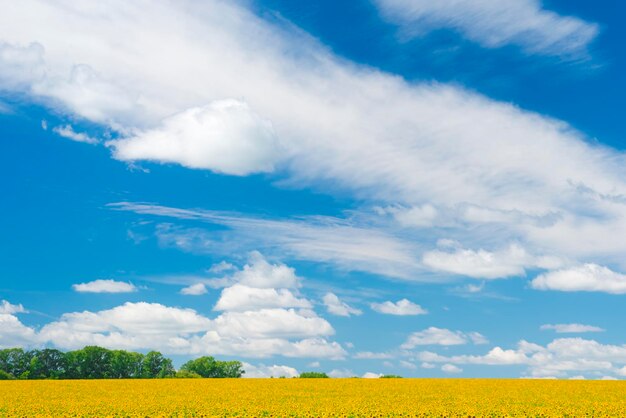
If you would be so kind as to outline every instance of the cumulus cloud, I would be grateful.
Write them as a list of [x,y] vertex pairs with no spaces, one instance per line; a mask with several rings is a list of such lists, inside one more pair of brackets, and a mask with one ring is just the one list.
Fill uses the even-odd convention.
[[354,308],[343,302],[334,294],[329,292],[323,296],[323,302],[326,307],[328,312],[334,315],[348,317],[352,315],[361,315],[362,311],[358,309]]
[[373,303],[370,305],[373,310],[385,314],[396,315],[400,316],[413,315],[419,315],[426,314],[427,310],[423,309],[420,305],[415,304],[407,299],[402,299],[394,303],[395,302],[390,301],[386,301],[382,303]]
[[604,332],[605,330],[599,327],[595,326],[573,323],[569,324],[545,324],[540,327],[541,330],[553,330],[557,333],[576,333],[599,332]]
[[449,346],[466,344],[471,341],[475,344],[482,344],[486,343],[486,339],[480,334],[475,332],[467,333],[434,327],[429,327],[428,329],[421,331],[412,333],[405,342],[401,346],[402,349],[412,349],[418,346],[431,345]]
[[371,372],[366,372],[360,377],[368,379],[374,379],[379,378],[383,375],[382,374]]
[[95,144],[99,143],[99,140],[88,135],[84,133],[75,132],[72,126],[68,124],[69,125],[58,126],[52,129],[54,132],[63,137],[77,142],[81,142],[89,144]]
[[297,377],[300,373],[294,368],[289,366],[281,365],[273,365],[269,366],[262,364],[257,365],[253,365],[249,363],[243,362],[243,368],[245,371],[244,377],[249,378],[253,378],[286,377],[290,378],[293,377]]
[[329,377],[334,378],[348,378],[355,377],[355,373],[351,370],[347,369],[332,369],[328,374]]
[[520,246],[514,244],[503,250],[492,252],[481,249],[475,250],[456,248],[453,252],[438,250],[428,251],[423,254],[422,260],[425,265],[434,270],[483,279],[497,279],[525,275],[525,269],[530,267],[547,268],[559,267],[562,261],[555,257],[534,257]]
[[107,142],[114,150],[113,157],[123,160],[149,160],[167,163],[177,163],[189,168],[210,170],[214,172],[241,176],[256,173],[273,171],[276,163],[284,156],[270,122],[260,117],[252,111],[247,103],[233,99],[216,101],[202,107],[191,108],[165,119],[159,127],[138,133],[131,137]]
[[82,293],[130,293],[138,290],[132,283],[122,282],[109,279],[101,279],[88,282],[71,285],[74,291]]
[[237,284],[223,290],[219,299],[213,310],[224,311],[238,311],[254,310],[264,308],[311,308],[312,306],[308,300],[296,297],[290,290],[286,289],[255,288]]
[[440,28],[450,28],[460,32],[463,36],[488,48],[496,48],[510,44],[518,46],[528,53],[544,55],[571,56],[579,56],[584,53],[598,33],[597,25],[572,16],[564,16],[543,8],[541,0],[516,0],[504,2],[496,0],[441,0],[434,2],[426,0],[374,0],[386,18],[403,26],[407,33],[416,35]]
[[613,294],[626,294],[626,275],[615,272],[606,267],[595,264],[584,264],[584,265],[548,272],[540,275],[531,281],[531,285],[534,289],[543,290],[552,290],[570,292],[601,292]]
[[454,374],[461,373],[463,370],[457,366],[456,366],[452,364],[444,364],[441,368],[442,371],[446,373]]
[[579,376],[581,372],[588,373],[596,376],[611,373],[619,374],[626,361],[626,345],[618,345],[602,344],[596,341],[579,338],[562,338],[556,339],[544,346],[521,340],[515,349],[504,349],[496,346],[484,355],[467,355],[445,356],[431,352],[419,352],[416,357],[420,360],[432,364],[440,363],[457,365],[472,364],[495,366],[508,366],[519,365],[527,366],[524,376],[537,378],[570,377]]
[[201,295],[208,293],[208,291],[205,284],[203,283],[198,283],[187,286],[181,289],[180,293],[184,295],[198,296]]
[[165,353],[195,355],[207,354],[218,355],[236,355],[248,357],[267,357],[278,355],[289,357],[312,357],[338,359],[344,357],[346,353],[340,344],[324,339],[335,331],[326,321],[316,316],[314,312],[276,309],[241,312],[229,312],[210,319],[191,309],[178,308],[147,302],[128,303],[111,309],[95,312],[86,311],[63,314],[60,319],[44,325],[39,332],[24,326],[11,314],[2,319],[9,325],[3,333],[14,339],[18,336],[40,344],[50,344],[63,349],[74,349],[89,345],[99,345],[103,347],[142,350],[157,349]]
[[0,314],[9,314],[9,315],[17,313],[23,313],[27,312],[21,303],[16,305],[12,304],[6,300],[2,300],[0,304]]
[[35,330],[23,324],[16,316],[9,313],[0,313],[0,348],[26,347],[34,345],[38,343],[38,339]]

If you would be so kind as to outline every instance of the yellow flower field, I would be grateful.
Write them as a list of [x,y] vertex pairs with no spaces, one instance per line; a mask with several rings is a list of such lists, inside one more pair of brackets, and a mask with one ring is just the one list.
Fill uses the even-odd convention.
[[91,417],[186,417],[275,416],[318,417],[461,416],[533,416],[537,417],[560,416],[578,417],[583,416],[626,416],[626,381],[567,381],[456,379],[165,379],[146,380],[38,381],[0,381],[0,417],[86,416]]

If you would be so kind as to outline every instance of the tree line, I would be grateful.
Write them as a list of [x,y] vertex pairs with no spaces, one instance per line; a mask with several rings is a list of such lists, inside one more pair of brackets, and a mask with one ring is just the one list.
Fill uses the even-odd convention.
[[0,379],[121,379],[144,378],[239,378],[244,374],[243,365],[238,361],[220,361],[208,356],[198,358],[187,362],[177,371],[174,367],[171,359],[164,357],[160,352],[152,351],[146,354],[121,350],[111,350],[96,346],[87,346],[82,349],[66,352],[55,349],[27,350],[16,348],[0,350]]

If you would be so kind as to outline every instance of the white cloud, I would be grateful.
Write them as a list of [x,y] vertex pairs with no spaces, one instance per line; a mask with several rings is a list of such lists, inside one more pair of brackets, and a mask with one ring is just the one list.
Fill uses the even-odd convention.
[[[470,248],[505,248],[509,242],[517,242],[533,254],[538,247],[549,254],[625,266],[626,208],[618,201],[626,195],[626,166],[623,152],[597,145],[567,124],[455,86],[428,82],[413,82],[341,59],[311,37],[291,27],[268,22],[246,8],[247,3],[211,0],[192,4],[162,1],[130,3],[116,0],[102,4],[94,0],[60,4],[37,0],[24,0],[6,5],[0,18],[2,86],[73,118],[81,117],[100,124],[120,138],[150,138],[169,127],[168,123],[232,97],[245,104],[263,121],[269,120],[287,158],[278,165],[267,147],[248,149],[216,163],[211,152],[200,162],[189,162],[190,153],[177,153],[176,161],[237,174],[274,168],[287,185],[350,193],[362,201],[386,207],[416,208],[411,219],[422,226],[446,217],[451,239],[471,238]],[[385,228],[366,228],[351,220],[323,219],[281,222],[211,214],[215,222],[237,231],[236,241],[224,233],[222,242],[262,242],[262,249],[300,259],[331,263],[341,268],[425,281],[419,261],[420,245],[403,234],[401,239]],[[418,3],[443,19],[451,13],[479,23],[475,26],[458,26],[458,30],[494,25],[492,45],[521,42],[518,29],[531,23],[544,22],[523,35],[523,47],[547,53],[580,51],[596,33],[596,26],[544,10],[530,0],[518,0],[514,3],[455,0],[461,7],[450,8],[451,1]],[[520,273],[526,266],[477,264],[487,275]],[[176,144],[197,144],[196,130],[186,126]],[[175,236],[171,230],[169,238],[181,238],[182,244],[211,244],[206,239]],[[160,149],[142,147],[142,154],[155,156]],[[515,15],[514,26],[501,18]],[[142,33],[129,42],[128,33]]]
[[435,250],[424,253],[422,261],[427,266],[435,270],[482,279],[494,279],[525,275],[525,267],[538,264],[538,262],[521,247],[517,245],[512,245],[501,251],[492,252],[481,249],[477,250],[457,249],[453,252]]
[[268,357],[275,356],[341,359],[347,354],[340,344],[326,340],[324,336],[331,335],[334,331],[328,323],[309,311],[276,309],[242,312],[230,312],[211,319],[199,314],[195,310],[164,306],[160,304],[143,302],[129,303],[114,308],[97,312],[84,311],[63,314],[59,320],[45,324],[39,332],[24,326],[12,315],[3,315],[1,320],[7,324],[0,333],[6,341],[27,341],[31,344],[49,344],[65,349],[74,349],[89,345],[98,345],[110,348],[141,350],[156,349],[165,353],[195,355],[234,355],[246,357]]
[[360,377],[368,379],[374,379],[379,378],[383,375],[382,374],[370,372],[366,372]]
[[16,305],[12,304],[6,300],[2,300],[0,304],[0,314],[9,314],[9,315],[17,313],[23,313],[27,312],[23,306],[24,305],[20,304]]
[[244,266],[242,270],[238,271],[231,276],[234,281],[247,286],[258,288],[296,288],[301,286],[300,280],[296,275],[294,269],[283,264],[269,264],[266,260],[259,252],[253,251],[250,255],[250,262]]
[[385,314],[396,315],[400,316],[413,315],[418,315],[427,314],[427,311],[420,306],[412,302],[407,299],[402,299],[394,303],[390,301],[386,301],[382,303],[373,303],[370,305],[372,309],[378,312]]
[[328,374],[329,377],[334,378],[348,378],[355,377],[355,373],[351,370],[347,369],[333,369]]
[[353,358],[358,359],[390,359],[394,357],[389,353],[371,352],[370,352],[357,352],[353,357]]
[[240,311],[255,310],[265,308],[312,308],[311,303],[306,299],[296,297],[289,289],[255,288],[237,284],[223,290],[220,297],[213,310],[222,311]]
[[446,373],[457,374],[457,373],[461,373],[463,370],[457,366],[456,366],[452,364],[444,364],[441,368],[442,371]]
[[7,313],[0,313],[0,348],[26,347],[34,345],[38,342],[37,336],[35,330],[22,324],[20,320],[14,315]]
[[407,32],[416,35],[440,28],[452,28],[467,38],[488,48],[495,48],[510,44],[519,46],[528,53],[546,55],[569,56],[579,56],[585,52],[588,46],[598,33],[598,26],[575,17],[562,15],[543,8],[541,0],[511,0],[504,2],[497,0],[439,0],[435,2],[424,0],[374,0],[385,16],[390,20],[404,27]]
[[323,302],[326,307],[328,312],[334,315],[343,316],[348,317],[352,315],[361,315],[362,311],[358,309],[354,308],[343,302],[334,294],[329,292],[323,296]]
[[543,290],[553,290],[569,292],[585,291],[586,292],[601,292],[613,294],[626,294],[626,275],[615,272],[606,267],[595,264],[585,264],[580,266],[553,271],[542,274],[532,280],[531,285],[534,289]]
[[580,338],[563,338],[554,340],[545,346],[531,343],[523,340],[519,342],[516,349],[504,349],[496,346],[483,356],[469,355],[444,356],[430,352],[420,352],[417,356],[420,360],[431,364],[435,363],[460,364],[473,364],[499,366],[526,365],[527,369],[524,375],[536,378],[572,377],[577,375],[581,372],[591,372],[595,374],[615,373],[619,374],[621,368],[626,362],[626,345],[605,345],[593,340],[588,340]]
[[198,283],[187,286],[181,289],[180,293],[184,295],[188,295],[197,296],[206,294],[208,291],[205,284],[203,283]]
[[[200,253],[224,251],[230,253],[242,250],[238,243],[254,242],[255,248],[263,247],[265,252],[278,253],[282,256],[288,255],[293,258],[333,264],[342,270],[363,271],[410,280],[424,280],[418,274],[419,264],[414,254],[416,250],[411,242],[397,238],[378,229],[354,226],[351,222],[342,219],[327,217],[312,217],[295,220],[275,220],[242,216],[241,214],[221,213],[203,210],[191,210],[136,203],[121,202],[108,205],[113,209],[131,211],[144,215],[168,216],[177,219],[194,220],[222,225],[232,229],[232,235],[217,236],[213,233],[200,229],[182,229],[164,225],[157,229],[157,235],[162,245],[175,247],[185,251]],[[266,277],[267,273],[256,271],[263,269],[267,270],[269,265],[261,263],[257,268],[239,274],[248,276],[261,275]],[[283,269],[277,269],[276,274],[284,274],[287,281],[289,273]],[[272,287],[290,287],[285,284]],[[255,282],[250,282],[250,285],[258,286]],[[294,282],[297,283],[297,278],[291,278]],[[250,264],[254,265],[255,261],[251,260]],[[242,277],[233,279],[241,281]]]
[[84,133],[75,132],[72,126],[68,124],[68,125],[54,127],[53,130],[54,132],[63,137],[77,142],[81,142],[89,144],[96,144],[100,142],[99,140],[88,135]]
[[82,293],[128,293],[137,291],[137,288],[131,283],[117,281],[109,279],[100,279],[94,281],[71,285],[74,291]]
[[233,312],[226,312],[217,317],[214,321],[216,329],[220,335],[234,337],[244,335],[253,338],[277,337],[282,338],[305,338],[319,336],[328,336],[334,334],[334,330],[328,322],[311,311],[290,309],[261,309],[257,311]]
[[26,46],[12,45],[0,41],[0,90],[29,89],[33,83],[43,78],[45,70],[43,56],[43,47],[37,43],[31,43]]
[[476,344],[482,344],[487,342],[481,334],[474,332],[467,334],[460,331],[455,331],[434,327],[429,327],[428,329],[421,331],[412,333],[408,338],[405,343],[402,344],[401,348],[406,349],[411,349],[417,346],[432,345],[440,345],[445,346],[460,345],[467,344],[469,340]]
[[268,366],[261,364],[255,366],[249,363],[243,362],[243,369],[246,371],[243,377],[250,378],[257,378],[280,377],[297,377],[300,373],[294,368],[289,366],[281,365],[274,365]]
[[573,323],[569,324],[545,324],[540,327],[541,330],[553,330],[557,333],[578,333],[597,332],[601,332],[606,331],[599,327],[588,325]]
[[189,168],[207,169],[215,172],[240,176],[255,173],[273,171],[276,163],[284,157],[284,152],[278,142],[270,122],[256,115],[245,102],[238,100],[219,100],[202,107],[191,108],[165,119],[159,127],[147,131],[139,132],[128,138],[107,142],[114,150],[114,157],[123,160],[150,160],[166,163],[177,163]]
[[422,362],[420,366],[421,368],[428,369],[432,369],[436,368],[436,365],[431,363],[426,362]]

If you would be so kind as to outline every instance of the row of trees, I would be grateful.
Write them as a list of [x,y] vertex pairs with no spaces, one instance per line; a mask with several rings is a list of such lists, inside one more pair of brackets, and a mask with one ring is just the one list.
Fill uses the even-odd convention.
[[182,377],[225,378],[223,377],[237,378],[242,376],[244,372],[241,362],[235,361],[219,361],[211,357],[202,357],[185,363],[178,372],[173,368],[172,360],[155,351],[144,354],[122,350],[110,350],[95,346],[89,346],[82,349],[68,352],[64,352],[54,349],[47,349],[27,351],[20,348],[16,348],[0,350],[0,379],[72,379],[159,378]]

